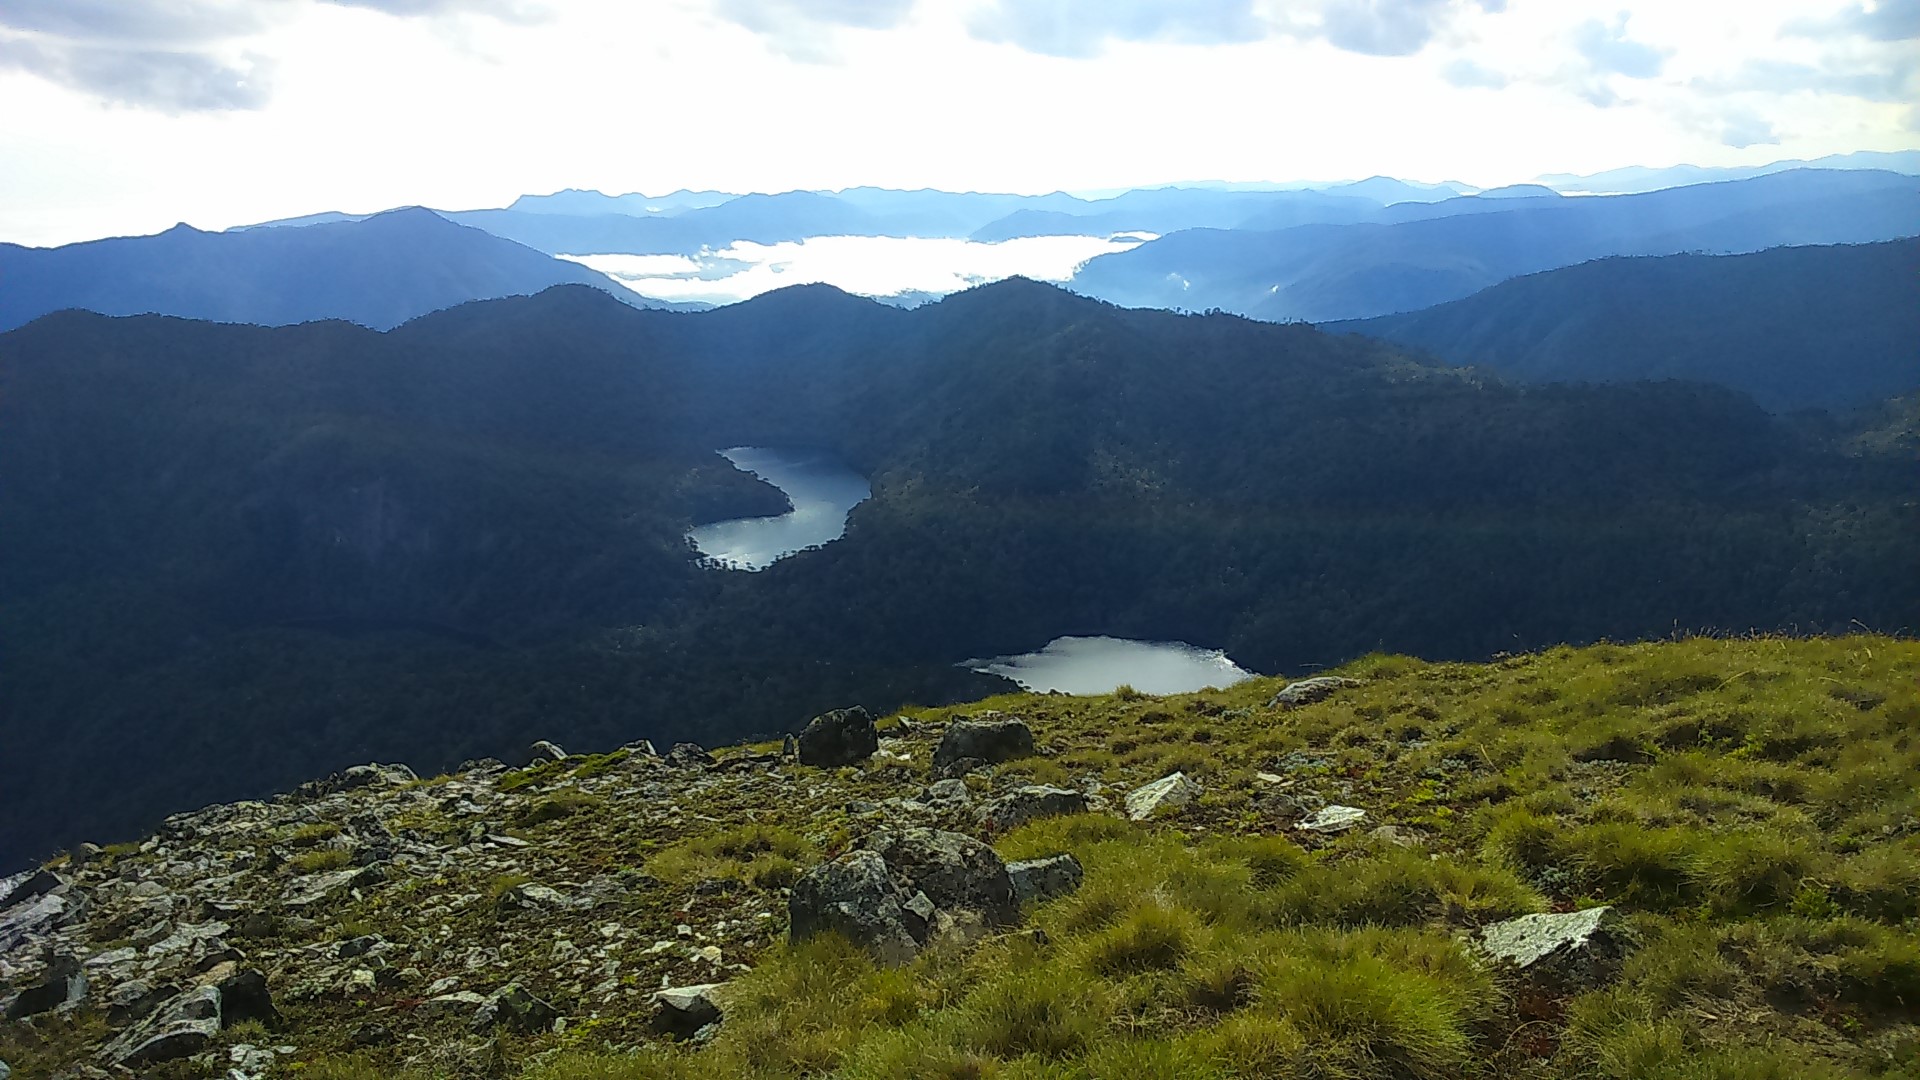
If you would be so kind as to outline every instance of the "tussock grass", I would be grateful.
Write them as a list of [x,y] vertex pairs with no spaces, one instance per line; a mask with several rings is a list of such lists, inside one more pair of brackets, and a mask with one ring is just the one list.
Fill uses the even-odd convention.
[[789,887],[819,857],[813,843],[785,827],[757,823],[703,835],[660,851],[648,861],[647,871],[664,880],[686,883],[715,878],[740,880],[765,888]]

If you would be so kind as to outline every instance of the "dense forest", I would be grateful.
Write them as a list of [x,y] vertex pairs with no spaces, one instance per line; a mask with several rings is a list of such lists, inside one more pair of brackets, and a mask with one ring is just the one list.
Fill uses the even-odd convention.
[[[908,312],[811,286],[700,315],[636,310],[584,286],[465,306],[378,333],[335,321],[274,329],[62,312],[0,337],[0,697],[11,759],[33,758],[0,825],[0,863],[81,839],[112,840],[186,805],[271,792],[351,761],[403,759],[425,772],[543,738],[590,750],[641,737],[709,741],[789,729],[832,705],[938,703],[995,686],[956,662],[1035,647],[1062,633],[1102,633],[1212,645],[1259,672],[1296,672],[1382,648],[1440,658],[1693,629],[1912,627],[1920,610],[1912,400],[1853,415],[1773,417],[1740,392],[1693,382],[1524,386],[1424,362],[1376,340],[1234,318],[1125,310],[1014,279]],[[854,511],[845,538],[753,574],[704,569],[683,535],[693,523],[784,509],[780,493],[731,469],[713,450],[740,444],[823,447],[872,478],[874,497]]]

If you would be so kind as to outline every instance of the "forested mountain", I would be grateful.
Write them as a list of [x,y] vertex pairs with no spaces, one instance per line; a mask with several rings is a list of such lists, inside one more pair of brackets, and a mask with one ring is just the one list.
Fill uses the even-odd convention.
[[100,240],[47,249],[0,244],[0,329],[11,329],[50,312],[75,308],[110,314],[160,313],[225,322],[283,325],[323,319],[339,319],[384,329],[423,314],[473,300],[535,293],[557,284],[584,283],[639,303],[638,298],[602,274],[445,219],[429,210],[409,207],[358,220],[331,220],[305,226],[208,233],[183,224],[158,235]]
[[1653,255],[1685,252],[1740,253],[1783,245],[1858,243],[1890,239],[1920,233],[1920,179],[1887,172],[1799,170],[1738,181],[1603,198],[1508,199],[1465,197],[1434,204],[1399,204],[1388,211],[1415,216],[1394,224],[1310,225],[1270,232],[1193,230],[1169,235],[1131,250],[1092,259],[1072,280],[1074,290],[1131,306],[1229,310],[1259,318],[1329,321],[1412,311],[1464,297],[1508,278],[1613,255]]
[[[1443,657],[1690,628],[1913,626],[1920,536],[1898,409],[1861,425],[1778,421],[1736,392],[1686,383],[1523,387],[1411,361],[1390,345],[1304,326],[1121,309],[1016,279],[905,312],[816,285],[697,315],[636,310],[587,288],[467,305],[379,333],[336,322],[275,329],[64,312],[0,337],[0,657],[8,759],[33,756],[0,821],[0,862],[86,836],[109,840],[181,805],[266,792],[354,760],[407,760],[425,771],[544,736],[588,747],[781,730],[835,705],[943,701],[993,684],[954,663],[1034,647],[1059,634],[1102,633],[1221,646],[1253,670],[1296,670],[1384,647]],[[871,477],[875,496],[854,511],[845,538],[752,575],[703,569],[682,536],[692,523],[783,509],[778,493],[728,468],[712,450],[739,444],[819,446]]]
[[1324,325],[1325,329],[1383,338],[1431,353],[1450,364],[1480,364],[1507,377],[1527,381],[1619,381],[1676,378],[1713,382],[1741,389],[1772,410],[1858,406],[1920,388],[1920,238],[1874,244],[1783,248],[1732,256],[1683,255],[1605,259],[1509,280],[1467,298],[1418,312]]

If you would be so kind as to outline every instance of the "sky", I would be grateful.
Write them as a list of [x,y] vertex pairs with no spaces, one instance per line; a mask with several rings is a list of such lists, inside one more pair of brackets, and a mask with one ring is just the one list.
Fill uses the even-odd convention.
[[680,188],[767,192],[866,185],[1019,192],[1094,191],[1188,180],[1340,180],[1379,174],[1488,186],[1631,165],[1733,165],[1920,146],[1920,0],[636,0],[5,0],[0,3],[0,240],[39,245],[158,231],[182,220],[207,229],[326,210],[361,212],[412,204],[466,210],[569,187],[657,194]]

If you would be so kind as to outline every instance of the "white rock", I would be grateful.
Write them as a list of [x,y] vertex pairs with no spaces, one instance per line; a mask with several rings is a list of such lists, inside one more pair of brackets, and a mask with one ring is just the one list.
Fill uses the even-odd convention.
[[1202,792],[1201,785],[1185,776],[1181,771],[1136,789],[1126,797],[1125,803],[1130,819],[1136,821],[1145,820],[1164,808],[1178,808],[1189,804]]
[[1482,946],[1489,955],[1522,968],[1527,968],[1556,953],[1577,951],[1587,947],[1612,910],[1609,905],[1574,912],[1555,914],[1530,914],[1488,926],[1482,932]]
[[1359,808],[1337,805],[1328,805],[1300,822],[1297,827],[1302,830],[1329,833],[1344,831],[1360,824],[1366,817],[1366,812]]

